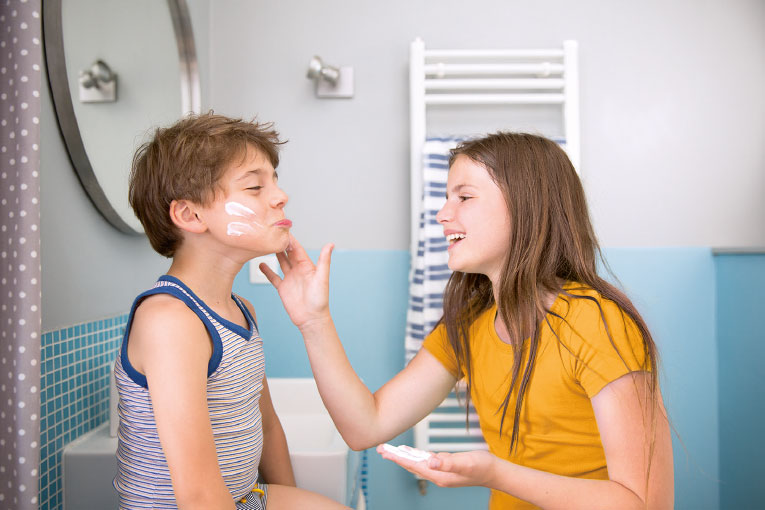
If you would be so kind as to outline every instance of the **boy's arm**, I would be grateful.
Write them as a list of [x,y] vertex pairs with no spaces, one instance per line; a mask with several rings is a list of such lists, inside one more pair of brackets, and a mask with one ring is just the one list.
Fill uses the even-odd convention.
[[[266,483],[296,487],[296,484],[292,468],[285,434],[273,406],[266,376],[263,376],[263,388],[260,398],[260,408],[262,421],[263,439],[263,446],[259,468],[259,473]],[[240,298],[252,315],[254,320],[256,316],[254,308],[248,300]]]
[[261,475],[266,483],[295,487],[296,483],[290,459],[288,447],[285,435],[279,419],[274,409],[271,399],[266,376],[263,380],[263,388],[260,399],[260,406],[263,428],[263,447],[259,469]]
[[232,510],[236,507],[220,472],[207,403],[206,389],[208,364],[212,350],[210,338],[204,326],[194,312],[177,299],[162,295],[149,297],[137,310],[128,342],[128,355],[135,368],[146,376],[161,445],[167,461],[178,508],[185,510],[199,509]]

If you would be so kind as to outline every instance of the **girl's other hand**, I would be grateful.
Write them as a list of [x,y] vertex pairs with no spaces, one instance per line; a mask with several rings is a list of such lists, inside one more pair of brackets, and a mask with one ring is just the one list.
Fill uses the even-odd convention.
[[425,460],[417,461],[410,460],[385,450],[383,446],[379,445],[376,450],[384,458],[392,461],[411,472],[442,487],[481,486],[489,486],[496,457],[487,451],[474,451],[455,453],[438,453]]
[[304,249],[290,233],[290,245],[286,252],[276,253],[284,277],[282,279],[264,263],[259,264],[260,269],[276,289],[291,320],[297,327],[301,329],[315,322],[330,319],[328,302],[329,286],[329,271],[332,251],[335,246],[330,243],[323,247],[315,266]]

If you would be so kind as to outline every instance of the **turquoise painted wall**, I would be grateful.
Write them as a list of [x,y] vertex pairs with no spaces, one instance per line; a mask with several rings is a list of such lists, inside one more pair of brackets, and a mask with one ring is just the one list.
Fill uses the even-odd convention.
[[607,249],[605,256],[624,289],[644,316],[659,348],[662,391],[671,422],[675,430],[673,437],[675,476],[676,510],[719,509],[719,451],[717,403],[718,399],[717,355],[715,332],[715,268],[711,250],[704,248],[620,249]]
[[765,443],[762,438],[762,425],[765,420],[765,372],[762,365],[765,358],[765,331],[762,324],[763,289],[765,289],[765,254],[722,254],[715,257],[717,269],[717,298],[718,320],[717,324],[719,379],[720,508],[750,509],[763,507],[765,499]]
[[[664,397],[677,434],[674,443],[677,510],[719,509],[719,458],[718,391],[715,304],[716,285],[714,258],[708,248],[623,249],[606,249],[606,257],[612,269],[647,321],[659,346],[663,362],[661,374]],[[332,262],[330,306],[342,341],[352,365],[371,389],[375,390],[403,367],[403,334],[406,314],[409,256],[406,251],[335,251]],[[289,320],[272,286],[248,284],[246,269],[238,276],[234,290],[254,302],[266,348],[267,372],[271,377],[307,377],[311,374],[301,337]],[[426,496],[420,496],[413,478],[410,474],[370,452],[370,505],[373,509],[391,507],[406,510],[433,508],[485,508],[489,496],[485,489],[440,489],[431,485]],[[411,433],[406,433],[393,442],[412,443]],[[315,261],[318,253],[310,252]]]

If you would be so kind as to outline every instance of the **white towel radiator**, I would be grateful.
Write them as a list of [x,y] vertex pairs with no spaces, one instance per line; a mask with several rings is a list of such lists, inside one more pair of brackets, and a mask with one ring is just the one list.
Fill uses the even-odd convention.
[[[414,264],[418,242],[418,232],[422,198],[423,146],[426,140],[426,115],[434,108],[445,108],[457,105],[561,105],[563,121],[562,132],[565,139],[565,149],[575,168],[580,172],[579,99],[578,72],[578,42],[571,40],[564,41],[562,48],[517,50],[513,49],[487,50],[442,50],[426,49],[423,41],[417,37],[410,46],[411,196],[411,249]],[[437,409],[414,427],[415,447],[426,450],[452,452],[487,449],[478,424],[478,418],[472,405],[468,416],[469,427],[465,427],[464,386],[459,386]],[[418,483],[422,494],[426,492],[426,481],[419,479]],[[508,119],[508,128],[512,127],[512,119]]]

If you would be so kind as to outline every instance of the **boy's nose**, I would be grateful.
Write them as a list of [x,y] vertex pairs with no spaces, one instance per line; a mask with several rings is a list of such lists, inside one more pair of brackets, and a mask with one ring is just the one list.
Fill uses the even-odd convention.
[[280,188],[278,188],[272,201],[272,205],[277,208],[281,208],[285,206],[289,199],[288,195]]

